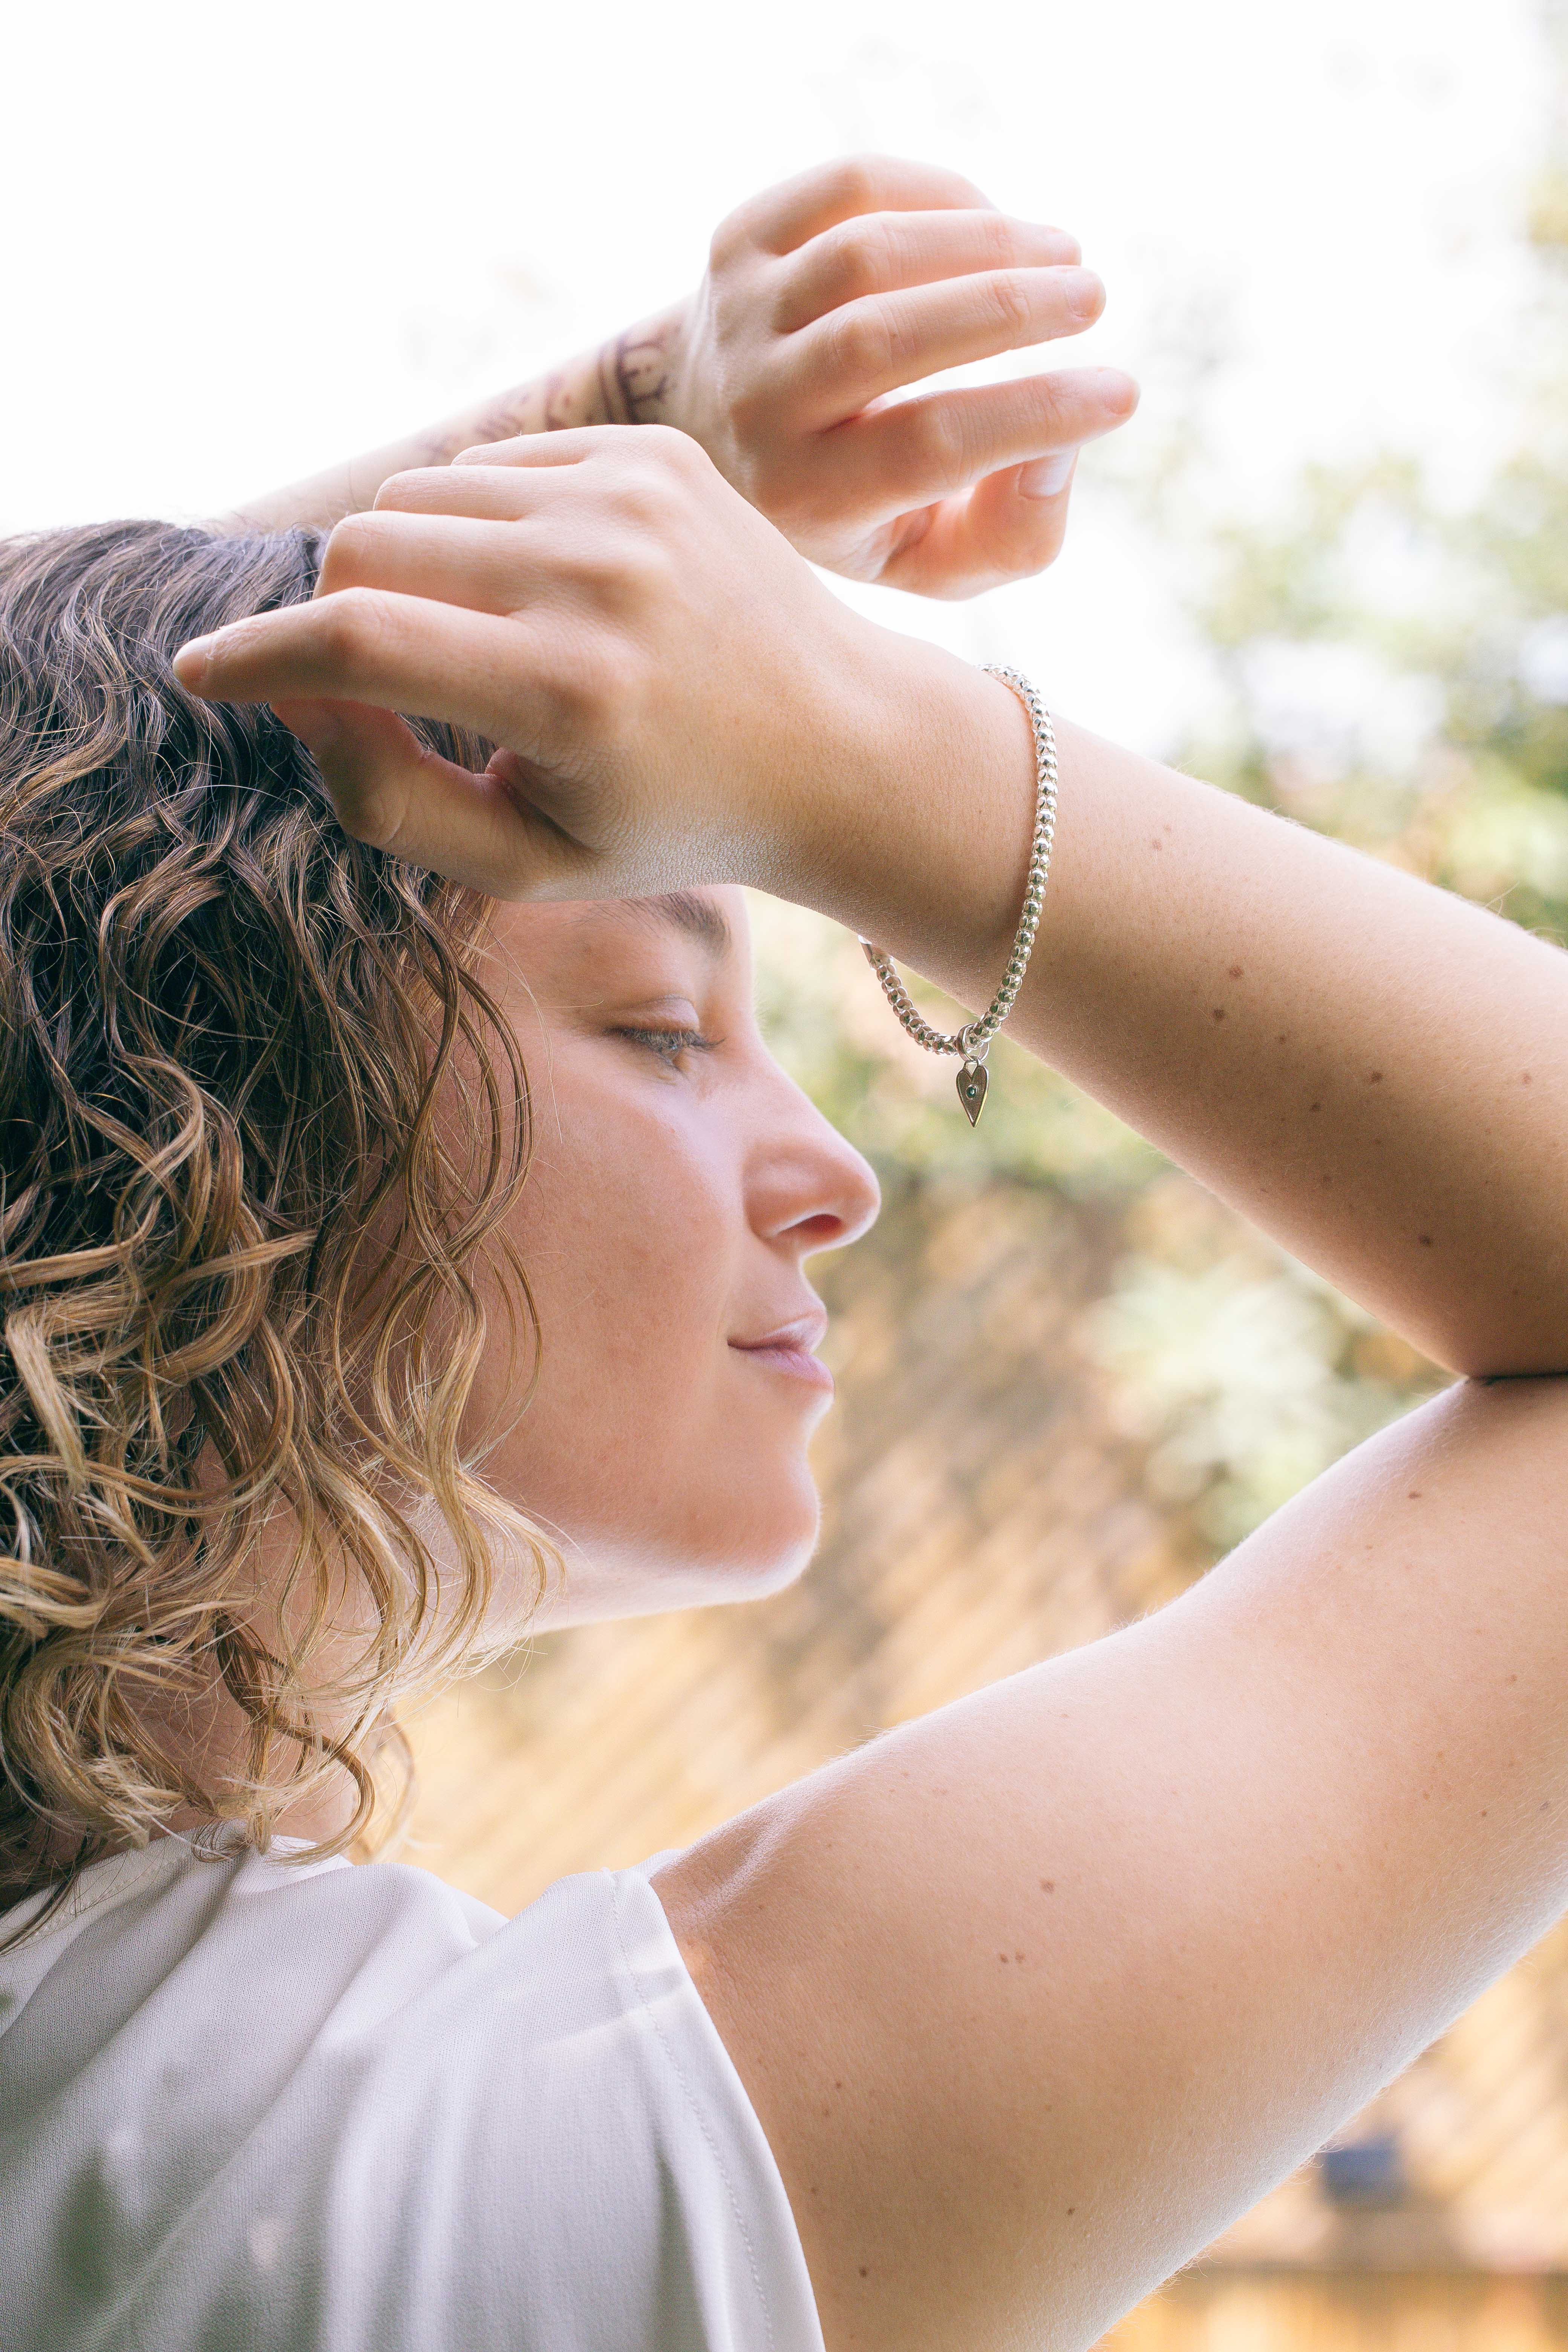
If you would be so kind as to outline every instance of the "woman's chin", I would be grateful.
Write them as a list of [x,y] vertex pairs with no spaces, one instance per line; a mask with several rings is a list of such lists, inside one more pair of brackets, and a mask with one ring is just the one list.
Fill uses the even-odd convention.
[[691,1524],[658,1531],[585,1530],[563,1548],[563,1575],[552,1583],[531,1622],[539,1631],[590,1622],[762,1600],[788,1588],[804,1574],[815,1552],[820,1524],[820,1501],[808,1475],[766,1497],[753,1490],[744,1496],[744,1513],[708,1507],[694,1515]]
[[804,1458],[769,1496],[756,1487],[744,1496],[744,1517],[737,1517],[717,1543],[705,1541],[693,1563],[707,1586],[707,1600],[713,1603],[763,1599],[794,1584],[805,1572],[816,1549],[821,1522],[820,1496]]
[[706,1542],[689,1551],[673,1550],[664,1561],[649,1564],[639,1613],[671,1609],[719,1605],[763,1600],[795,1584],[807,1569],[816,1548],[820,1514],[814,1488],[808,1516],[796,1510],[786,1523],[737,1525],[728,1544],[718,1549]]

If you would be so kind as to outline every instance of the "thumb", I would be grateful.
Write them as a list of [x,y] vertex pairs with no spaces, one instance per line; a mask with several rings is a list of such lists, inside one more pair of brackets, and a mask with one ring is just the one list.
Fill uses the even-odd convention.
[[431,751],[401,716],[376,707],[342,700],[290,698],[273,703],[275,713],[312,755],[340,822],[352,838],[500,898],[522,898],[557,888],[580,850],[511,789],[504,773],[471,772]]

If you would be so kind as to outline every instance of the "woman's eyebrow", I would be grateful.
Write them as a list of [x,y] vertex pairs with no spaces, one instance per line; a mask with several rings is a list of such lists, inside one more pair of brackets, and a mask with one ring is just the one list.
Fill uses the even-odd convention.
[[716,903],[696,892],[680,890],[658,896],[622,901],[628,911],[672,928],[695,940],[717,958],[728,954],[733,947],[732,934],[722,910]]

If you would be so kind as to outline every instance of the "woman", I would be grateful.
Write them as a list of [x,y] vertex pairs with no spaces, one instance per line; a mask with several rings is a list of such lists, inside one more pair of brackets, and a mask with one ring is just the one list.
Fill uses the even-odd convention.
[[[535,1622],[740,1597],[799,1572],[815,1528],[804,1442],[824,1402],[805,1258],[854,1236],[876,1207],[869,1174],[769,1063],[747,1005],[741,882],[837,915],[980,1008],[1009,959],[1027,866],[1036,759],[1009,688],[847,613],[688,437],[595,427],[509,440],[394,477],[329,539],[310,602],[310,543],[165,535],[136,551],[155,609],[103,540],[34,565],[11,604],[15,691],[34,733],[9,816],[8,1247],[11,1846],[35,1880],[4,1963],[0,2312],[16,2341],[141,2345],[1082,2346],[1309,2153],[1541,1934],[1568,1893],[1563,1717],[1568,962],[1495,918],[1061,723],[1061,818],[1044,921],[1011,1028],[1461,1377],[1443,1398],[1353,1454],[1166,1610],[868,1745],[677,1855],[560,1885],[511,1924],[407,1871],[331,1854],[366,1817],[369,1753],[395,1682]],[[93,1864],[48,1919],[47,1892],[110,1814],[152,1842]],[[186,1842],[218,1813],[272,1854]]]

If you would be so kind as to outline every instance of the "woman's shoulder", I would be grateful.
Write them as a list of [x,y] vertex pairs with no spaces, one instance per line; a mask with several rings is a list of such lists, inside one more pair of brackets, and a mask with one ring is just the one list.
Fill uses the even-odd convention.
[[[110,1857],[84,1872],[58,1912],[41,1912],[41,1897],[0,1918],[0,2074],[12,2072],[25,2046],[53,2042],[62,2063],[79,2073],[93,2048],[165,2032],[173,1988],[193,2032],[244,2005],[279,2053],[293,2044],[301,2062],[325,2067],[353,2048],[370,2063],[378,2049],[455,2078],[468,2037],[506,2016],[508,2058],[516,2064],[532,2036],[549,2040],[559,2063],[562,2027],[600,2025],[681,1990],[669,1964],[685,1973],[648,1877],[668,1856],[628,1869],[562,1878],[512,1918],[415,1864],[316,1856],[302,1840],[282,1839],[258,1853],[232,1837],[209,1843],[165,1836],[139,1852]],[[219,2032],[209,2055],[238,2068],[257,2046],[254,2032],[229,2047]],[[581,2054],[590,2063],[605,2045],[594,2042]]]

